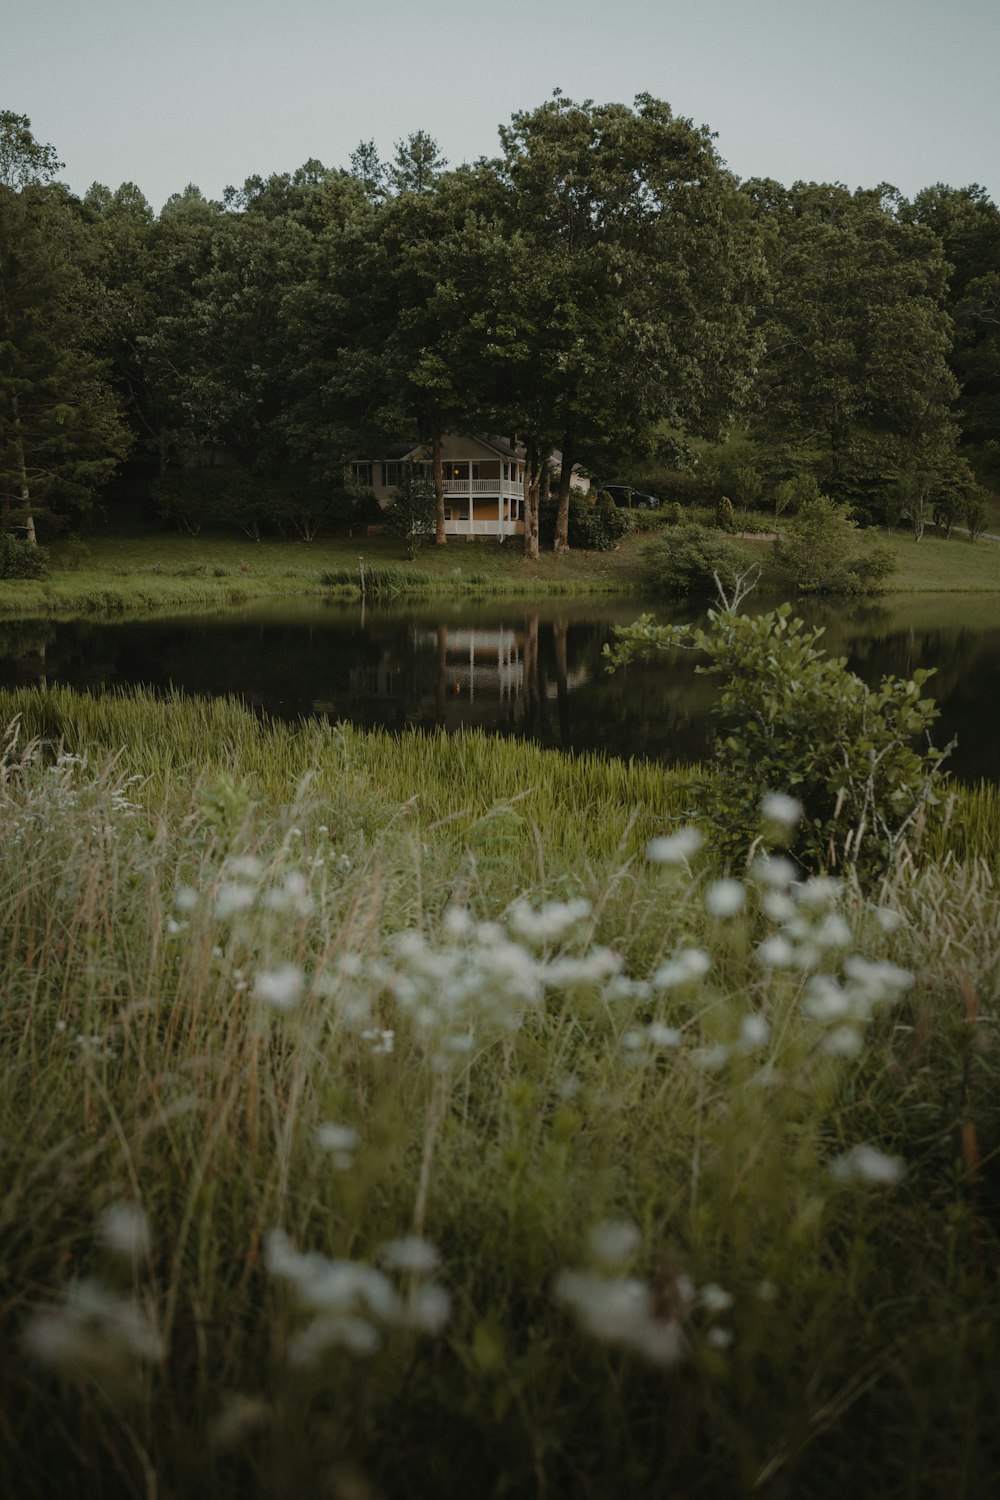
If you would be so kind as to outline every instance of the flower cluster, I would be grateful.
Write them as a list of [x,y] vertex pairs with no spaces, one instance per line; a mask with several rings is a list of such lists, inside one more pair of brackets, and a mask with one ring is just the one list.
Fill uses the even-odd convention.
[[[450,1299],[445,1288],[431,1278],[439,1263],[435,1248],[416,1236],[390,1241],[380,1247],[377,1256],[385,1270],[363,1262],[329,1258],[318,1252],[298,1252],[284,1231],[273,1228],[265,1239],[265,1261],[268,1272],[291,1287],[300,1306],[313,1316],[294,1337],[288,1351],[292,1363],[306,1364],[333,1347],[361,1356],[371,1356],[381,1348],[388,1331],[396,1329],[436,1336],[445,1328],[450,1314]],[[389,1272],[396,1273],[403,1285],[398,1285]]]

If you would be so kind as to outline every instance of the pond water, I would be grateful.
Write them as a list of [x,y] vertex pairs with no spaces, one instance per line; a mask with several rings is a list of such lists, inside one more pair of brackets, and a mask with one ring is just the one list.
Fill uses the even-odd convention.
[[[90,691],[136,684],[206,695],[235,694],[261,712],[287,718],[316,714],[371,726],[457,729],[467,725],[564,749],[685,762],[705,757],[711,742],[713,680],[695,674],[693,655],[668,653],[609,676],[600,655],[614,628],[649,608],[662,620],[692,619],[695,611],[641,600],[460,600],[401,607],[287,602],[124,622],[101,620],[0,622],[0,685],[59,682]],[[958,736],[950,767],[961,779],[1000,778],[1000,597],[947,595],[877,603],[809,603],[796,611],[826,628],[825,646],[871,683],[885,674],[909,675],[918,667],[937,668],[929,689],[943,710],[933,738],[941,745]]]

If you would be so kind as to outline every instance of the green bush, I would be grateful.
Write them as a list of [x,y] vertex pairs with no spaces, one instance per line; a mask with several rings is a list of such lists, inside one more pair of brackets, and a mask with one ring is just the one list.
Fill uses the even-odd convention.
[[[569,542],[571,547],[586,550],[610,551],[617,548],[622,538],[634,529],[633,513],[615,506],[609,496],[597,504],[589,504],[586,499],[571,497],[569,504]],[[539,536],[541,545],[551,547],[554,541],[557,505],[554,500],[541,501],[539,509]]]
[[820,495],[802,505],[801,510],[775,546],[775,556],[800,591],[851,595],[878,593],[896,567],[895,555],[887,544],[864,539],[848,508],[827,496]]
[[44,577],[48,569],[49,555],[45,548],[8,533],[0,534],[0,579],[11,580],[36,580]]
[[817,646],[823,628],[807,629],[788,604],[766,615],[748,616],[729,609],[709,612],[709,628],[657,626],[649,615],[617,633],[619,646],[608,654],[616,666],[649,649],[694,648],[708,658],[697,670],[720,678],[720,693],[714,711],[721,722],[716,738],[714,773],[701,783],[701,813],[712,830],[716,851],[728,861],[743,861],[761,838],[761,805],[768,794],[781,793],[799,803],[802,819],[788,818],[785,833],[801,863],[811,870],[850,868],[867,877],[886,871],[907,841],[921,836],[927,817],[939,803],[943,752],[929,747],[928,731],[939,713],[933,701],[921,696],[929,671],[917,671],[911,680],[886,677],[875,690],[849,671],[844,658],[830,658]]
[[737,546],[709,528],[691,523],[670,528],[670,533],[646,546],[643,555],[645,582],[653,592],[667,596],[712,595],[719,581],[728,589],[747,569],[746,558]]
[[399,537],[419,539],[434,536],[436,527],[436,498],[433,483],[414,473],[411,466],[407,465],[400,483],[393,492],[388,508],[384,513],[384,522],[390,533]]
[[735,529],[735,517],[733,505],[728,496],[724,495],[719,498],[716,506],[715,523],[718,529],[732,533]]
[[967,494],[964,509],[964,518],[970,542],[974,542],[984,532],[989,516],[989,507],[985,491],[978,486]]

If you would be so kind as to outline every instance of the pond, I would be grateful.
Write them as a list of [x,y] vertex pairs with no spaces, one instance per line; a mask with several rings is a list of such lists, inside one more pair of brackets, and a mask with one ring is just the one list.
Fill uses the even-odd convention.
[[[0,684],[61,683],[90,691],[136,684],[206,695],[235,694],[261,712],[289,719],[314,714],[370,726],[458,729],[466,725],[567,750],[682,761],[704,758],[711,743],[713,680],[694,673],[695,659],[687,653],[665,653],[610,676],[601,654],[615,627],[650,609],[662,620],[694,619],[694,611],[639,599],[471,601],[466,598],[383,608],[304,601],[121,622],[98,620],[0,622]],[[945,595],[881,602],[800,604],[796,611],[826,629],[824,644],[870,683],[887,673],[907,676],[920,666],[937,669],[929,689],[942,708],[934,742],[959,739],[949,767],[961,779],[1000,779],[1000,600],[987,595]]]

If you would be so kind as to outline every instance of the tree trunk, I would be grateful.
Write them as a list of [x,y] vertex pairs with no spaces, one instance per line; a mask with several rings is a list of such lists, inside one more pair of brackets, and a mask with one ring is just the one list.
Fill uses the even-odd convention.
[[568,535],[569,519],[569,501],[571,489],[571,480],[574,457],[575,439],[572,431],[567,431],[563,437],[562,457],[558,493],[554,548],[555,553],[565,553],[571,550]]
[[26,541],[33,545],[37,544],[37,540],[31,504],[30,493],[21,432],[21,423],[17,395],[13,393],[11,397],[13,414],[14,446],[17,466],[20,477],[20,495],[23,514],[22,525]]
[[445,529],[445,501],[442,454],[442,435],[436,432],[432,440],[432,468],[436,507],[436,528],[435,541],[437,545],[444,545],[447,541]]
[[525,559],[537,560],[539,556],[539,519],[538,512],[540,479],[543,462],[538,443],[533,439],[528,439],[526,443],[525,474],[524,549]]

